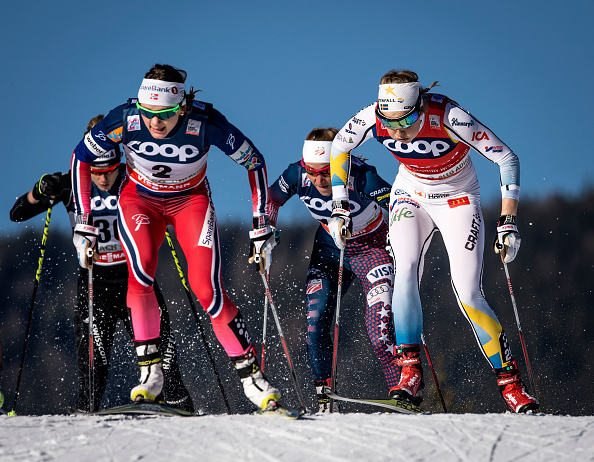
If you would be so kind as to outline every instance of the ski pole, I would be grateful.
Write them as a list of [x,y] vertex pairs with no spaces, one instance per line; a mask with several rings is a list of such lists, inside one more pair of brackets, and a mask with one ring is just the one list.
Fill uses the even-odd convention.
[[298,410],[304,413],[306,412],[306,408],[295,370],[292,362],[287,344],[281,328],[280,322],[271,294],[268,282],[266,278],[265,274],[260,273],[265,289],[265,293],[274,319],[289,367],[291,377],[297,392],[301,408]]
[[507,263],[503,262],[504,268],[506,274],[508,286],[514,311],[518,329],[519,335],[524,356],[526,363],[532,390],[538,400],[537,394],[532,372],[530,365],[527,349],[522,330],[521,326],[517,307],[514,295]]
[[165,235],[173,257],[182,283],[184,288],[196,323],[198,327],[199,333],[208,357],[215,374],[218,386],[223,397],[224,403],[228,414],[231,414],[230,406],[219,374],[213,357],[201,322],[199,317],[188,285],[184,276],[184,274],[176,252],[174,244],[168,231],[166,230]]
[[[336,294],[337,303],[335,315],[335,323],[334,338],[332,362],[331,385],[331,392],[335,394],[336,390],[337,357],[339,336],[339,321],[341,301],[344,260],[344,255],[345,251],[343,247],[340,251],[338,278],[337,295]],[[329,411],[333,413],[334,404],[334,400],[330,399]]]
[[426,342],[423,333],[421,333],[421,338],[426,356],[432,373],[433,379],[445,414],[448,412],[438,381],[432,362]]
[[[266,341],[267,328],[268,306],[268,299],[265,295],[264,309],[263,318],[263,330],[261,348],[261,358],[260,367],[262,372],[264,372],[265,357]],[[266,277],[269,282],[269,274],[270,273],[266,272]]]
[[52,207],[50,206],[47,211],[45,224],[42,239],[40,251],[40,256],[38,262],[38,267],[36,272],[28,319],[26,328],[26,332],[17,381],[14,397],[12,409],[9,414],[12,415],[16,415],[16,408],[24,363],[31,327],[34,308],[44,257],[47,239],[51,216]]
[[89,412],[94,412],[94,335],[94,321],[93,306],[94,302],[93,281],[93,249],[88,247],[87,252],[88,278],[88,311],[89,321],[88,328],[89,350]]

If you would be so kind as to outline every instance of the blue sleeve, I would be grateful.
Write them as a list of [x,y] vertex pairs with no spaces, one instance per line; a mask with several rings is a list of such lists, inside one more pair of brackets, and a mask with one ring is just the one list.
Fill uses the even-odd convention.
[[205,138],[205,146],[213,145],[217,147],[236,162],[251,171],[263,169],[265,162],[263,157],[250,139],[245,136],[241,131],[227,120],[224,115],[212,107],[209,112],[209,117],[206,125]]
[[78,161],[88,163],[94,162],[95,158],[115,148],[120,142],[122,138],[123,116],[123,108],[127,105],[124,104],[112,110],[86,134],[76,147],[74,151],[74,155]]
[[271,184],[268,190],[269,197],[269,201],[278,205],[282,205],[296,193],[298,188],[300,175],[299,172],[299,162],[291,164],[279,177],[275,182]]
[[375,167],[362,162],[361,170],[357,177],[357,191],[377,202],[380,206],[388,211],[391,188],[391,185],[379,176]]

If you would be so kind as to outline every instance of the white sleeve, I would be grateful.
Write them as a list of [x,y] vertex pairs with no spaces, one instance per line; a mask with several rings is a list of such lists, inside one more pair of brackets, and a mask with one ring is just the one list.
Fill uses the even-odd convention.
[[350,167],[350,152],[374,136],[373,129],[375,125],[375,102],[360,111],[347,122],[338,133],[333,142],[331,150],[331,160],[330,162],[333,200],[348,200],[348,195],[347,181]]
[[502,198],[519,199],[520,187],[520,169],[519,160],[516,154],[487,127],[478,121],[475,117],[453,102],[449,102],[446,106],[444,117],[444,125],[453,137],[463,142],[485,157],[499,166]]

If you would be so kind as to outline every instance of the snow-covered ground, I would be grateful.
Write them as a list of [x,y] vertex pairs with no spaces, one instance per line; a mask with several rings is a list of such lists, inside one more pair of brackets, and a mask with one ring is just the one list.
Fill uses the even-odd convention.
[[594,416],[578,417],[543,415],[483,414],[438,414],[413,416],[387,413],[367,414],[350,414],[312,415],[297,421],[274,416],[230,415],[209,415],[197,417],[113,416],[0,416],[0,461],[196,461],[404,461],[408,462],[421,461],[575,461],[594,460]]

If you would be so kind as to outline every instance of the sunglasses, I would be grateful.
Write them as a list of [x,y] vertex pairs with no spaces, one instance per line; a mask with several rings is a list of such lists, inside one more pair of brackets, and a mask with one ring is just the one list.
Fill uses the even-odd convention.
[[385,128],[395,130],[401,129],[405,129],[410,127],[419,120],[420,114],[419,107],[416,105],[412,112],[404,116],[396,118],[390,118],[385,116],[380,110],[377,104],[375,111],[376,116],[380,121]]
[[94,175],[103,175],[103,174],[107,175],[115,171],[119,166],[119,164],[117,164],[103,169],[91,168],[91,173]]
[[302,158],[301,161],[301,166],[305,169],[306,173],[315,177],[316,176],[329,176],[330,174],[330,165],[327,166],[321,169],[313,169],[305,164]]
[[136,106],[140,113],[140,114],[149,119],[156,117],[161,120],[165,120],[170,118],[174,116],[180,109],[180,105],[179,104],[173,108],[156,111],[150,110],[145,108],[141,106],[137,100]]

